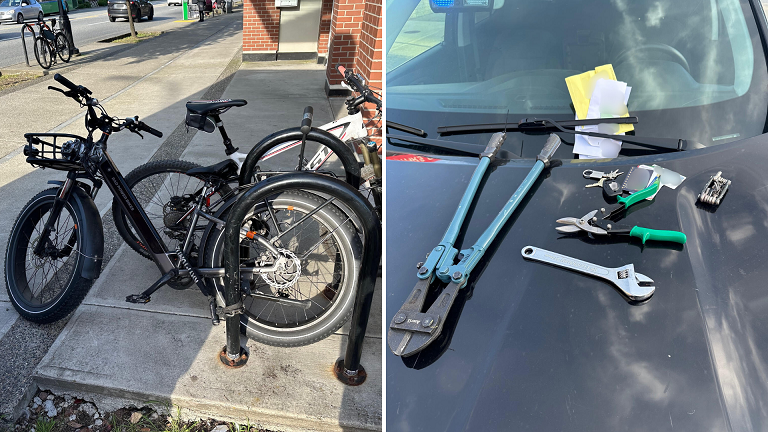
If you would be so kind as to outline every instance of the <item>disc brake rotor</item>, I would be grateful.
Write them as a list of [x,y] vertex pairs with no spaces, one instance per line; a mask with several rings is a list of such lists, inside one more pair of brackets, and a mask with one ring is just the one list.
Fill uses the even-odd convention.
[[280,255],[274,264],[276,268],[275,272],[261,273],[262,279],[270,286],[277,289],[284,289],[293,286],[298,280],[301,274],[301,263],[297,256],[292,252],[286,249],[278,248]]

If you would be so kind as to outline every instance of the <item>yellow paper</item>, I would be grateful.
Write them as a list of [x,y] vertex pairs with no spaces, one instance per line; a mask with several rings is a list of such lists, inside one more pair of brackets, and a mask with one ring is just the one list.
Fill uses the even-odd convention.
[[[596,67],[595,70],[572,76],[566,78],[566,83],[577,115],[579,119],[586,119],[591,97],[596,83],[598,79],[607,79],[617,81],[614,70],[611,64]],[[634,130],[633,124],[621,124],[618,133],[624,133]],[[628,113],[621,117],[629,117]]]

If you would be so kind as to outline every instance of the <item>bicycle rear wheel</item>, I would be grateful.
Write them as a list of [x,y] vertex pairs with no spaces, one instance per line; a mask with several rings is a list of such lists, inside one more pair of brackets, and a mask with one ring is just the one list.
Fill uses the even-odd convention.
[[54,53],[51,52],[51,49],[47,41],[42,36],[36,36],[34,44],[34,51],[35,57],[39,65],[44,69],[49,69],[52,65]]
[[[170,250],[174,250],[185,238],[189,225],[190,217],[186,214],[195,204],[193,196],[202,189],[205,180],[185,174],[188,170],[200,167],[197,163],[178,160],[158,160],[139,166],[125,176],[125,181],[136,197],[163,241]],[[121,236],[132,249],[147,259],[153,259],[131,225],[126,215],[116,201],[113,201],[112,211],[116,227]],[[193,240],[195,247],[189,258],[196,263],[197,253],[197,245],[200,235],[209,221],[201,218],[196,228]],[[228,185],[221,184],[207,202],[211,205],[216,205],[222,197],[226,196],[232,191]]]
[[[270,241],[286,258],[281,262],[275,259],[267,249],[259,243],[245,238],[241,241],[241,257],[242,275],[248,274],[248,267],[274,265],[281,269],[270,273],[254,274],[243,294],[245,311],[241,318],[242,330],[250,338],[268,345],[291,347],[307,345],[326,338],[341,327],[351,317],[358,283],[358,271],[363,249],[362,242],[351,218],[332,203],[322,206],[329,199],[308,192],[293,190],[271,196],[254,207],[244,221],[234,222]],[[205,248],[205,267],[223,267],[224,230],[214,226]],[[221,293],[224,289],[224,278],[213,278],[208,280]],[[280,303],[276,298],[287,300]],[[313,210],[319,210],[307,217]]]
[[62,32],[56,33],[55,44],[56,51],[60,59],[64,62],[69,62],[71,55],[70,44],[68,38]]

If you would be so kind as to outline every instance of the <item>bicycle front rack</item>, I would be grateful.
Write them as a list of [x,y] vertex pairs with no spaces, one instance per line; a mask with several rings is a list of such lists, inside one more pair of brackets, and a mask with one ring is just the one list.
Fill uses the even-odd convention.
[[[225,291],[224,295],[227,307],[232,307],[241,301],[240,288],[239,256],[240,230],[241,224],[253,206],[270,196],[283,191],[299,189],[334,196],[350,210],[359,221],[365,240],[360,272],[359,282],[345,356],[336,361],[334,368],[337,378],[346,385],[356,386],[361,384],[366,380],[367,374],[360,363],[365,335],[374,294],[375,283],[382,252],[381,224],[373,207],[359,192],[343,181],[323,175],[306,172],[295,172],[272,177],[257,184],[242,195],[235,204],[230,212],[225,230],[224,260],[225,266]],[[225,365],[233,367],[243,366],[247,360],[247,353],[242,349],[240,341],[240,315],[226,316],[226,345],[220,355],[220,359]]]

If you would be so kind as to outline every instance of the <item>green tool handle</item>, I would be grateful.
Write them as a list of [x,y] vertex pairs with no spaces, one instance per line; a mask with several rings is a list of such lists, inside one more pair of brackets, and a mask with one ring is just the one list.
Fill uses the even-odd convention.
[[634,204],[654,195],[658,190],[660,186],[660,178],[657,178],[651,185],[626,197],[619,197],[618,200],[619,203],[624,204],[624,208],[627,208]]
[[687,239],[685,234],[679,231],[663,230],[656,230],[635,226],[630,230],[630,236],[636,237],[641,239],[643,244],[648,240],[676,242],[676,243],[685,244]]

